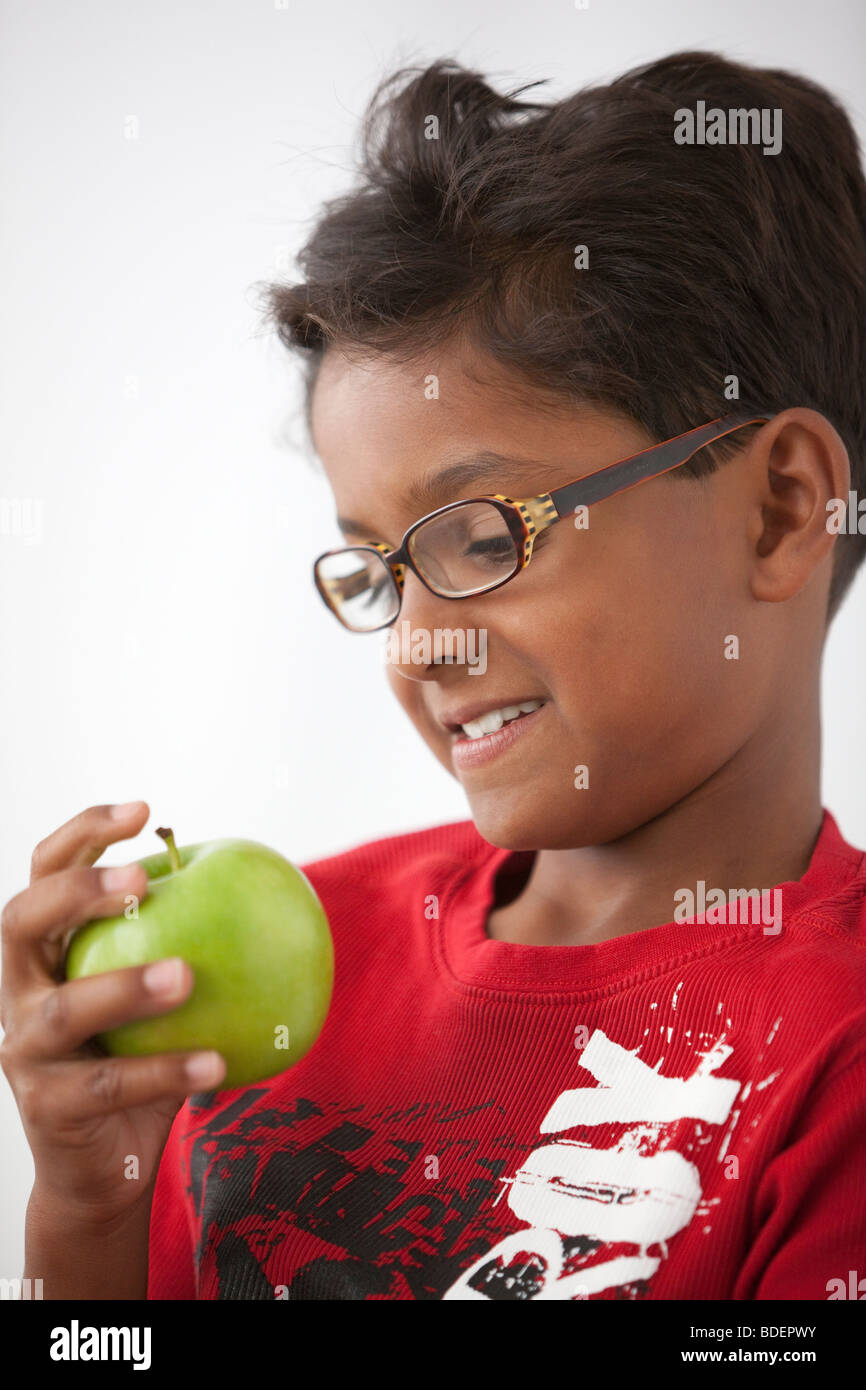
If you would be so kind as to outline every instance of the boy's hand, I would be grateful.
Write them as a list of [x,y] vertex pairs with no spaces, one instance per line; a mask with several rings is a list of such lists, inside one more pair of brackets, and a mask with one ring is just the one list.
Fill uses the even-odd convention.
[[142,898],[147,892],[147,874],[139,864],[109,869],[92,867],[109,843],[138,835],[150,813],[144,801],[122,806],[89,807],[39,843],[33,853],[30,886],[8,901],[2,915],[2,985],[0,989],[0,1022],[5,1030],[0,1062],[14,1094],[34,1160],[36,1176],[31,1204],[80,1223],[116,1225],[152,1187],[173,1117],[188,1094],[217,1087],[226,1070],[218,1053],[168,1053],[138,1058],[106,1057],[92,1040],[99,1033],[130,1020],[166,1013],[187,999],[194,981],[189,966],[180,959],[113,971],[73,981],[63,980],[63,959],[70,932],[93,918],[120,915],[130,893]]

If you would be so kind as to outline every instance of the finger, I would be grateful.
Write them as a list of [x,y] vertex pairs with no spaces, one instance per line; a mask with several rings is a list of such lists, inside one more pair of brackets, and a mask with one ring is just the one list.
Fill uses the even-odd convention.
[[59,1060],[78,1050],[85,1042],[110,1029],[139,1018],[153,1017],[171,1011],[189,996],[194,982],[193,972],[185,961],[175,956],[143,966],[128,967],[74,980],[48,988],[30,1000],[25,1021],[14,1029],[13,1044],[18,1053],[36,1061]]
[[78,814],[36,845],[31,860],[31,882],[69,867],[93,865],[109,844],[137,835],[149,817],[149,808],[146,802],[140,800],[119,805],[109,804],[91,806]]
[[128,1108],[153,1105],[171,1098],[180,1101],[190,1094],[216,1089],[225,1076],[226,1062],[217,1051],[167,1053],[135,1058],[118,1057],[59,1061],[35,1068],[16,1088],[16,1102],[27,1125],[52,1130],[69,1127]]
[[8,901],[2,912],[2,962],[4,994],[56,981],[67,938],[73,930],[94,918],[115,916],[123,912],[131,896],[140,900],[148,893],[147,871],[137,862],[125,866],[96,868],[76,867],[44,877]]

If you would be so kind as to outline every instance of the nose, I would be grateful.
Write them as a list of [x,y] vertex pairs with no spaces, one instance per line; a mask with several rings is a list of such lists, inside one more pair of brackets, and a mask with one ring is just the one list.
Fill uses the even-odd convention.
[[[478,663],[478,629],[467,624],[473,600],[450,600],[431,593],[413,573],[406,571],[401,609],[386,636],[386,664],[397,674],[409,680],[422,681],[441,679],[440,666],[467,666]],[[483,641],[486,649],[486,629]]]

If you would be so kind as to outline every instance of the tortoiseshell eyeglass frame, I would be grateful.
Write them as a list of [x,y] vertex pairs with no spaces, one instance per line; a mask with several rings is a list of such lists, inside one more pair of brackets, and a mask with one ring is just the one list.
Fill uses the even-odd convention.
[[[429,591],[439,596],[457,600],[490,592],[510,582],[530,563],[537,536],[580,506],[588,506],[622,492],[687,463],[698,450],[747,425],[765,423],[773,416],[748,409],[717,419],[606,466],[550,492],[522,500],[498,494],[461,499],[432,511],[414,523],[405,533],[395,549],[382,542],[340,547],[323,552],[314,563],[314,582],[324,602],[348,631],[374,632],[393,625],[399,615],[407,567]],[[456,508],[484,501],[499,509],[515,542],[516,566],[508,576],[462,594],[442,593],[418,568],[410,551],[412,536],[430,520]],[[335,601],[344,600],[363,592],[368,583],[366,574],[335,578],[319,578],[319,562],[335,554],[372,550],[383,558],[393,578],[399,607],[393,618],[375,628],[356,629],[342,619]]]

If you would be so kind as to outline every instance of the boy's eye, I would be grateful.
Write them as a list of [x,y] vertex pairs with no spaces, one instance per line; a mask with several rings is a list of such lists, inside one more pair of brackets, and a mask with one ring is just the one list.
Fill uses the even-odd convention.
[[511,537],[507,536],[495,536],[473,540],[465,548],[465,555],[472,559],[476,559],[491,565],[501,562],[511,563],[514,553],[514,543]]
[[362,606],[371,607],[384,590],[386,586],[386,581],[384,578],[370,585],[365,591],[362,601]]

